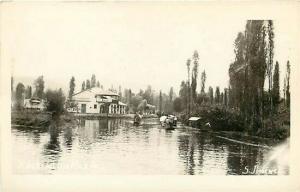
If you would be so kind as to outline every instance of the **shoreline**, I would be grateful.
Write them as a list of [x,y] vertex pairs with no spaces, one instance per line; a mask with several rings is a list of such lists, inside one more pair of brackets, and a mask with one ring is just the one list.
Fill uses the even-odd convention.
[[[11,117],[11,127],[25,127],[33,129],[43,129],[48,128],[51,123],[53,119],[51,113],[47,112],[37,112],[17,111],[19,112],[13,111]],[[267,143],[272,145],[277,144],[285,140],[286,138],[281,139],[274,137],[265,137],[254,135],[249,134],[245,132],[225,130],[215,130],[212,128],[197,128],[188,126],[181,122],[181,123],[185,129],[190,129],[213,133],[220,137],[225,137],[231,140],[232,139],[239,141],[238,139],[243,140],[239,142],[251,141],[255,141],[260,142]],[[122,119],[129,119],[133,118],[134,114],[129,114],[108,116],[98,115],[93,114],[75,115],[71,113],[63,113],[60,117],[60,127],[66,126],[70,127],[77,126],[78,122],[76,119],[84,118],[89,119],[95,119],[104,118],[115,119],[113,118]],[[144,119],[157,118],[152,115],[144,116]]]

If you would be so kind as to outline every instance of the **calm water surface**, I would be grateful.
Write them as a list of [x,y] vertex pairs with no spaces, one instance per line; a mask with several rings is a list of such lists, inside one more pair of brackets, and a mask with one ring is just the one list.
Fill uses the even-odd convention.
[[43,130],[35,130],[27,128],[12,128],[13,152],[13,169],[15,173],[20,174],[149,174],[212,175],[257,174],[288,174],[288,166],[275,163],[269,159],[274,159],[274,149],[248,145],[237,143],[214,134],[184,127],[180,125],[174,130],[166,130],[161,128],[157,119],[147,119],[142,126],[134,127],[130,120],[122,119],[110,119],[90,120],[80,119],[78,127],[67,127],[59,128],[52,126]]

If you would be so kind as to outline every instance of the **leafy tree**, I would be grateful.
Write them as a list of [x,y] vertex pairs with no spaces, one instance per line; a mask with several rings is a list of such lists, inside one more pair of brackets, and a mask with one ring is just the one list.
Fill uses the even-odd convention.
[[273,101],[274,109],[277,110],[279,102],[280,102],[280,95],[279,78],[279,64],[280,63],[276,62],[274,71],[273,80],[273,91],[272,89],[273,95],[272,93]]
[[192,76],[191,89],[192,97],[195,101],[197,95],[196,88],[197,88],[197,84],[198,70],[198,64],[199,56],[197,51],[195,51],[193,55],[194,66],[193,67]]
[[175,112],[182,112],[184,108],[184,107],[183,103],[182,98],[178,97],[174,99],[173,104],[173,108]]
[[220,98],[221,100],[220,95],[220,90],[219,86],[216,87],[215,96],[215,103],[220,103]]
[[131,104],[133,111],[133,112],[137,112],[138,110],[138,108],[140,104],[143,100],[143,98],[139,95],[135,95],[137,96],[133,96],[131,100]]
[[267,35],[268,33],[268,43],[267,50],[268,52],[267,69],[266,71],[268,79],[268,83],[269,89],[268,87],[269,96],[269,100],[271,109],[270,112],[272,112],[273,100],[272,93],[271,95],[272,86],[273,78],[272,80],[273,66],[274,48],[274,31],[273,22],[274,21],[270,20],[268,22]]
[[21,83],[18,83],[16,89],[16,107],[17,109],[21,109],[23,107],[24,99],[25,86]]
[[69,98],[71,101],[72,98],[73,93],[74,95],[75,85],[75,79],[72,75],[72,77],[69,84]]
[[287,68],[286,81],[287,85],[286,88],[286,100],[287,108],[290,109],[290,71],[291,71],[290,67],[290,63],[288,60],[287,64]]
[[161,114],[162,110],[162,93],[160,89],[159,98],[159,111]]
[[44,89],[45,85],[44,85],[45,83],[43,77],[44,76],[40,76],[34,81],[35,89],[35,94],[33,95],[37,96],[37,97],[42,99],[44,96]]
[[209,90],[209,96],[211,104],[213,104],[214,100],[214,94],[213,89],[210,85]]
[[147,100],[145,99],[143,99],[139,104],[137,110],[138,108],[138,111],[144,112],[146,108],[147,104]]
[[224,90],[224,105],[227,106],[228,106],[228,90],[226,87]]
[[90,89],[91,87],[91,85],[90,80],[86,80],[86,89]]
[[91,80],[91,88],[96,87],[96,77],[93,73]]
[[119,91],[118,96],[119,94],[120,99],[122,99],[122,89],[120,85],[119,87]]
[[47,90],[45,96],[46,94],[47,104],[47,111],[54,112],[57,114],[61,114],[62,113],[64,109],[65,97],[62,91],[62,89],[58,89],[60,90]]
[[129,89],[128,94],[128,105],[132,104],[131,103],[132,97],[132,93],[131,89]]
[[247,38],[246,38],[248,50],[247,54],[247,58],[249,65],[249,89],[248,91],[249,95],[247,99],[249,102],[248,108],[247,115],[250,119],[250,124],[249,122],[250,127],[255,133],[258,129],[262,127],[263,117],[263,91],[265,79],[266,69],[267,65],[266,64],[266,43],[265,41],[266,33],[264,25],[264,21],[260,20],[255,20],[253,21],[248,21],[246,27]]
[[149,85],[148,85],[146,90],[143,92],[141,89],[139,94],[143,96],[143,98],[147,100],[147,103],[152,104],[153,104],[154,100],[153,91],[151,86]]
[[204,70],[201,75],[201,93],[205,93],[205,89],[206,75],[205,70]]
[[172,103],[173,99],[174,93],[173,87],[171,87],[169,93],[169,99]]
[[187,84],[184,80],[183,82],[182,80],[179,93],[179,95],[181,99],[183,109],[184,107],[187,111],[188,107],[188,102],[189,98],[187,97],[189,97],[188,88],[188,82]]
[[[246,88],[246,78],[247,74],[245,74],[246,69],[245,65],[246,53],[246,38],[244,34],[240,32],[239,32],[234,42],[234,46],[235,60],[230,66],[229,70],[230,80],[231,93],[230,96],[231,106],[234,107],[242,108],[244,104],[243,96],[245,88]],[[238,68],[245,69],[237,71],[236,69],[240,69]]]
[[27,86],[27,87],[25,91],[25,96],[28,100],[29,99],[32,97],[32,87],[31,86]]
[[81,91],[84,91],[85,89],[85,81],[83,81]]
[[138,95],[142,96],[143,98],[144,94],[144,91],[141,89],[140,88]]
[[221,92],[220,99],[220,103],[223,104],[224,104],[224,94],[225,93]]
[[188,77],[187,86],[187,103],[186,101],[187,105],[187,109],[189,115],[190,114],[190,110],[191,98],[191,94],[190,79],[190,67],[191,61],[192,60],[188,59],[186,64],[187,66]]

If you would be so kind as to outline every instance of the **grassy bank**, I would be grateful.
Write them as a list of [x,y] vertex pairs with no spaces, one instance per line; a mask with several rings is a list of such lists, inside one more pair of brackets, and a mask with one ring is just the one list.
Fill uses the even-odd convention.
[[52,113],[48,112],[28,111],[12,111],[11,116],[11,124],[14,126],[23,126],[35,128],[46,128],[50,125],[53,120],[53,118],[58,118],[59,125],[62,126],[73,126],[77,124],[77,122],[75,118],[72,114],[66,113],[64,113],[57,117],[53,117]]
[[52,118],[52,114],[47,112],[28,111],[12,111],[11,116],[11,124],[14,125],[22,126],[41,127],[45,127],[49,126]]

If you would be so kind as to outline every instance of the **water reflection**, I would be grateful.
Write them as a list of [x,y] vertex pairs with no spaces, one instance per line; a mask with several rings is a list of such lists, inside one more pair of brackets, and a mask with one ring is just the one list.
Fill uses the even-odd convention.
[[[142,126],[134,127],[131,120],[123,119],[79,119],[78,127],[66,127],[59,125],[59,121],[54,120],[49,127],[44,130],[37,130],[22,128],[13,128],[12,130],[15,162],[18,163],[25,158],[29,161],[22,161],[22,166],[16,166],[14,170],[18,173],[35,173],[92,174],[158,174],[221,175],[250,174],[261,165],[275,166],[279,165],[272,163],[267,164],[266,161],[271,158],[269,154],[270,150],[265,148],[236,143],[217,137],[214,133],[202,132],[198,130],[185,128],[179,125],[175,130],[166,130],[161,127],[157,119],[147,119]],[[34,169],[27,169],[24,163],[28,165],[32,163],[39,165]],[[288,171],[282,171],[281,174],[288,174]],[[32,155],[24,156],[26,151]]]
[[44,165],[51,168],[51,170],[55,170],[55,168],[58,163],[60,157],[61,149],[59,138],[59,134],[60,130],[59,125],[59,119],[56,119],[52,121],[49,127],[49,141],[44,145],[44,149],[42,152],[43,157],[44,161]]
[[69,151],[72,149],[73,135],[73,128],[71,127],[66,127],[64,130],[63,134],[64,142],[64,143],[66,147]]

